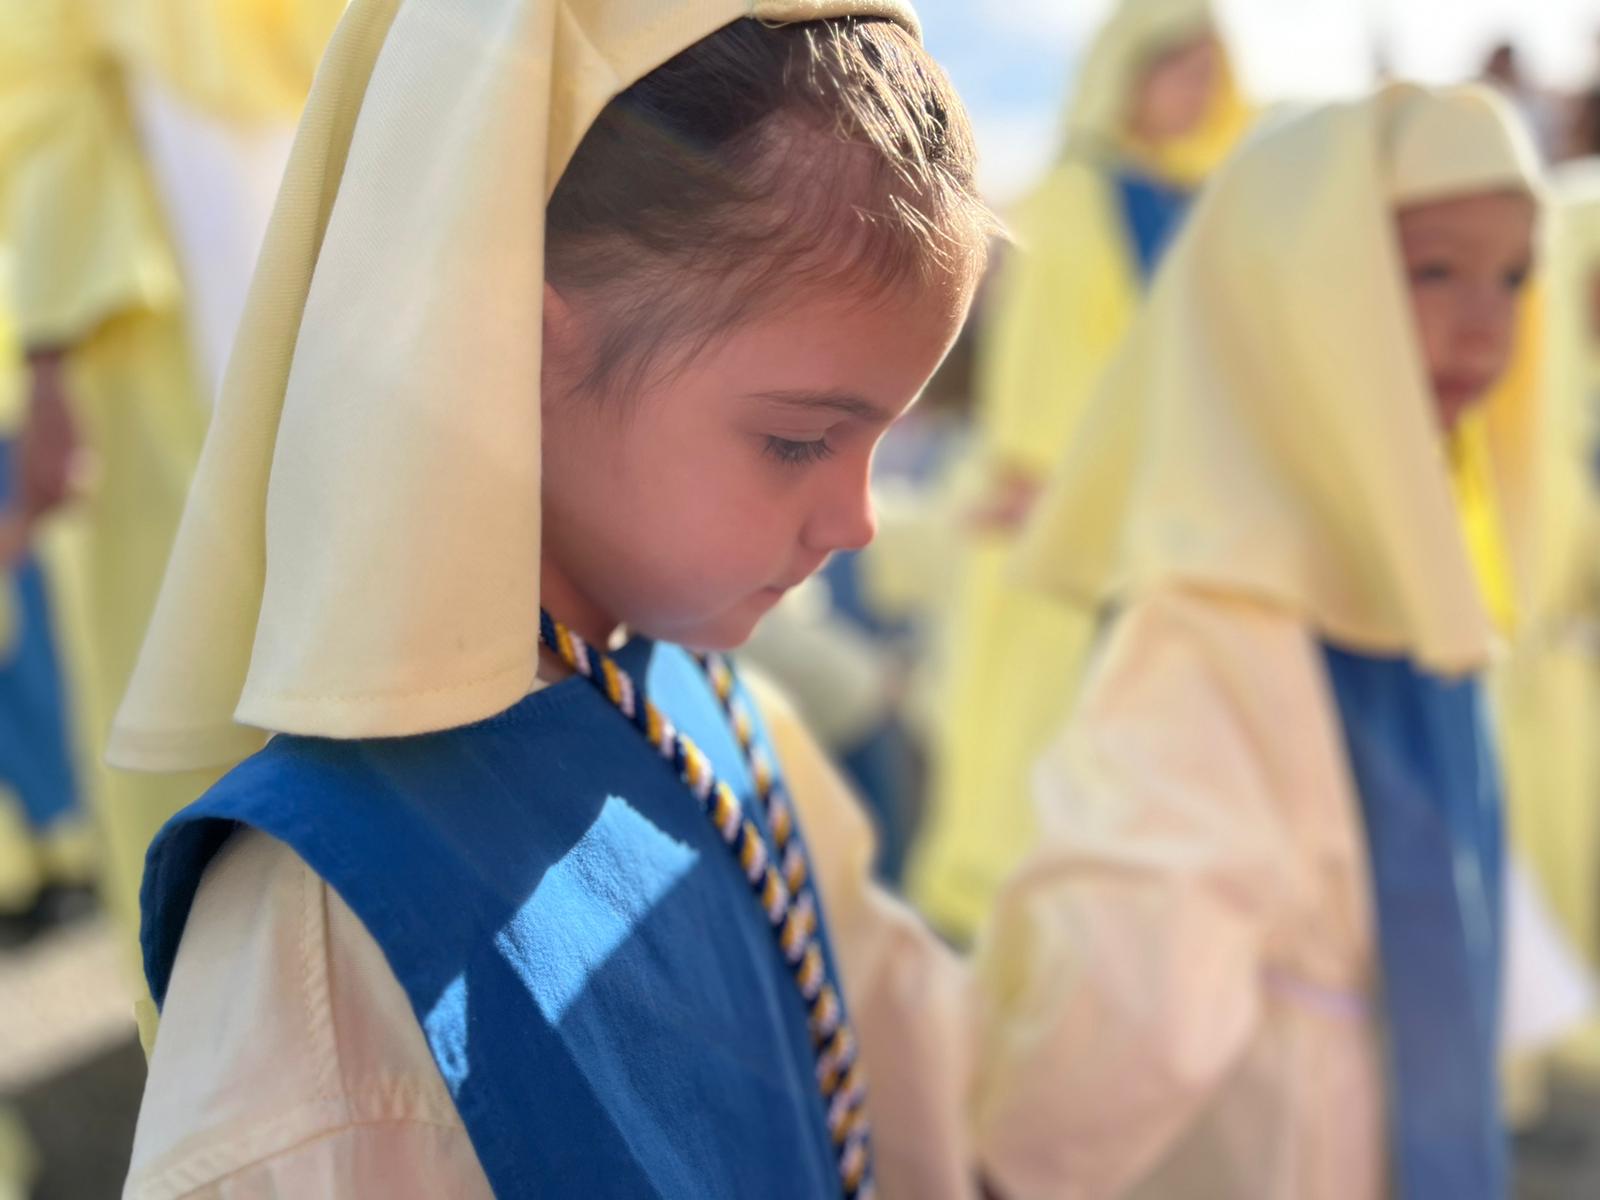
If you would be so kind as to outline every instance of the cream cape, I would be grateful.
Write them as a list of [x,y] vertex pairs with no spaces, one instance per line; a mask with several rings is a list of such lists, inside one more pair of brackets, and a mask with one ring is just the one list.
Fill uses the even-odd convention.
[[608,99],[693,42],[740,17],[789,22],[849,14],[886,16],[917,29],[910,7],[891,0],[355,0],[335,34],[308,102],[149,636],[112,736],[110,755],[119,766],[158,770],[229,764],[261,746],[265,729],[346,738],[407,735],[466,723],[503,709],[527,691],[536,671],[540,519],[540,349],[544,203],[585,131]]

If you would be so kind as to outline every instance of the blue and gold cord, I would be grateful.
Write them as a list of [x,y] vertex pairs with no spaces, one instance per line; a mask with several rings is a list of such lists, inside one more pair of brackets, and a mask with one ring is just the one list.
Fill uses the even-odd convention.
[[816,1062],[816,1081],[823,1100],[829,1133],[837,1150],[841,1186],[848,1200],[866,1200],[873,1195],[871,1136],[866,1111],[866,1081],[857,1043],[815,935],[818,912],[808,857],[795,831],[795,820],[779,774],[754,740],[753,723],[738,697],[732,666],[718,655],[697,656],[745,755],[778,850],[773,856],[757,827],[745,816],[735,792],[716,776],[707,756],[675,727],[616,662],[541,609],[540,638],[572,671],[590,681],[660,754],[687,787],[736,858],[766,918],[806,1006]]

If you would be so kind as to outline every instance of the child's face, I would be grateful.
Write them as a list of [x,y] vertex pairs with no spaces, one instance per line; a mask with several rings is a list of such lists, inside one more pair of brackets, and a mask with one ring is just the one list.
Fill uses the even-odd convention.
[[1514,354],[1518,299],[1531,268],[1536,209],[1530,197],[1510,192],[1478,195],[1406,207],[1396,214],[1399,240],[1419,342],[1431,383],[1437,419],[1442,430],[1451,431],[1464,412],[1483,399],[1507,370]]
[[600,631],[620,623],[645,634],[710,650],[737,646],[784,593],[815,571],[832,552],[866,546],[876,529],[868,482],[871,455],[880,437],[921,391],[955,338],[971,298],[969,286],[953,284],[860,304],[841,297],[795,301],[786,311],[746,324],[721,337],[685,367],[615,403],[561,390],[562,357],[585,338],[581,310],[554,298],[559,315],[546,326],[543,597],[557,616]]
[[1161,54],[1145,69],[1135,96],[1131,114],[1131,130],[1146,142],[1159,143],[1182,137],[1195,131],[1204,119],[1210,106],[1221,69],[1221,48],[1215,37],[1207,34]]

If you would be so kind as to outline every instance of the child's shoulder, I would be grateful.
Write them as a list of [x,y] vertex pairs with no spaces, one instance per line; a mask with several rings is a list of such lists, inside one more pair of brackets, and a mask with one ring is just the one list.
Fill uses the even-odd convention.
[[1185,584],[1155,588],[1137,597],[1118,613],[1114,626],[1117,636],[1190,648],[1209,657],[1230,658],[1278,654],[1297,658],[1314,652],[1317,638],[1304,616],[1285,605],[1236,590]]
[[[132,1155],[126,1194],[136,1198],[233,1194],[309,1195],[382,1150],[382,1175],[407,1194],[489,1196],[488,1187],[404,992],[377,943],[337,893],[287,846],[259,832],[244,830],[230,835],[204,873],[170,981]],[[240,988],[240,979],[257,981],[260,986]]]
[[1285,605],[1239,592],[1184,585],[1158,587],[1131,600],[1117,615],[1099,656],[1084,703],[1102,710],[1164,714],[1175,727],[1190,725],[1194,713],[1222,714],[1239,729],[1268,734],[1268,744],[1285,744],[1270,733],[1288,724],[1324,731],[1333,728],[1321,642],[1305,618]]
[[395,875],[433,879],[443,886],[482,867],[472,856],[504,849],[524,865],[555,860],[583,833],[599,774],[614,782],[655,778],[660,766],[636,733],[595,706],[604,704],[582,680],[531,694],[506,711],[476,724],[408,737],[348,740],[281,734],[229,772],[167,824],[150,849],[144,885],[147,967],[160,977],[169,963],[201,873],[238,828],[254,829],[292,848],[321,877],[348,888],[358,883],[384,889]]
[[465,777],[513,772],[549,759],[555,748],[615,739],[627,731],[610,718],[608,707],[585,681],[573,679],[533,691],[508,709],[472,724],[407,736],[367,739],[344,739],[278,734],[261,750],[232,769],[208,791],[202,803],[281,803],[285,794],[342,800],[393,799],[399,794],[458,789]]
[[[187,811],[187,818],[219,817],[255,826],[259,814],[269,827],[291,809],[303,807],[319,812],[403,803],[432,809],[430,798],[490,797],[513,779],[522,795],[548,800],[591,770],[613,775],[632,764],[658,769],[653,751],[629,721],[620,720],[611,703],[586,679],[571,678],[533,691],[506,710],[469,725],[393,738],[345,739],[277,734],[265,747],[230,770]],[[682,723],[702,709],[721,712],[700,663],[676,645],[656,644],[637,662],[620,657],[670,717]]]

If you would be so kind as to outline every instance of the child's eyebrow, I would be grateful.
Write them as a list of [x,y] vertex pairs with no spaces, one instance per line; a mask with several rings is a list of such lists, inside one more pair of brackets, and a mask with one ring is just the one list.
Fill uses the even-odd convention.
[[1457,230],[1428,227],[1405,229],[1403,236],[1407,243],[1448,243],[1454,245],[1471,245],[1476,239],[1469,235]]
[[1494,242],[1494,232],[1477,229],[1465,229],[1447,225],[1423,225],[1403,229],[1402,240],[1408,244],[1419,244],[1430,248],[1441,246],[1452,248],[1472,249]]
[[867,422],[889,422],[893,416],[857,394],[838,390],[775,390],[748,394],[747,398],[795,408],[818,408],[830,410]]

